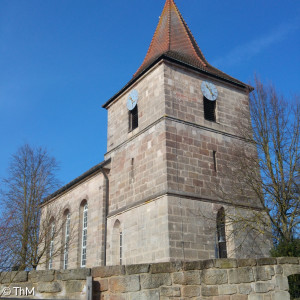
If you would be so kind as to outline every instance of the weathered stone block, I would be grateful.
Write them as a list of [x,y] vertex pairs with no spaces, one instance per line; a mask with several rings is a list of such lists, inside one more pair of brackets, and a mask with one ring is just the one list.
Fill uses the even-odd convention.
[[241,294],[245,294],[247,295],[251,293],[252,292],[252,288],[250,283],[246,284],[248,283],[246,283],[238,285],[239,293]]
[[200,284],[200,271],[188,271],[184,272],[177,272],[172,274],[174,284],[191,285],[195,285]]
[[229,283],[248,283],[254,281],[253,271],[251,267],[244,267],[242,268],[232,269],[228,270],[228,273]]
[[127,295],[125,294],[116,294],[106,293],[103,295],[101,295],[101,300],[127,300]]
[[166,287],[162,286],[161,288],[160,286],[160,296],[171,297],[179,297],[181,296],[181,292],[180,287]]
[[125,267],[123,266],[107,266],[105,267],[98,267],[92,268],[91,272],[91,276],[94,278],[98,277],[103,278],[114,276],[123,275],[125,274]]
[[13,271],[11,272],[1,272],[0,275],[0,282],[3,283],[21,282],[23,282],[27,281],[28,277],[28,272],[26,271]]
[[202,265],[203,269],[207,269],[212,268],[215,266],[215,260],[211,259],[207,260],[202,261]]
[[113,277],[109,279],[109,291],[115,293],[133,292],[141,290],[140,289],[140,285],[139,276],[137,275],[127,275],[129,276],[117,277]]
[[231,285],[225,284],[227,285],[219,285],[218,288],[219,295],[229,295],[236,294],[237,292],[237,288],[236,286],[232,284]]
[[184,262],[183,266],[183,270],[199,270],[203,269],[203,262],[201,261],[196,261],[192,262]]
[[236,295],[232,295],[231,298],[231,300],[248,300],[248,296],[247,295],[237,294]]
[[[219,295],[221,296],[216,296],[212,297],[212,299],[213,300],[230,300],[230,296],[228,295]],[[205,298],[197,298],[197,300],[201,300]],[[211,298],[211,297],[207,298],[206,298],[204,299],[209,299],[210,300]]]
[[207,286],[203,285],[201,288],[201,292],[202,296],[217,296],[218,294],[218,286]]
[[[132,293],[130,293],[127,299],[130,300],[159,300],[161,299],[158,290],[145,290],[147,291],[143,291]],[[111,298],[109,299],[111,300]]]
[[289,276],[295,274],[299,274],[300,272],[300,265],[294,265],[290,264],[292,265],[283,265],[283,273],[285,276]]
[[258,259],[257,260],[257,265],[273,265],[277,264],[277,262],[276,258],[260,258]]
[[275,274],[283,274],[283,267],[280,265],[275,265],[274,268]]
[[176,272],[182,270],[182,262],[166,262],[168,263],[163,263],[155,264],[151,265],[151,273],[155,274],[158,273],[169,273]]
[[54,293],[61,292],[62,290],[61,285],[57,282],[52,282],[48,283],[46,282],[42,282],[37,285],[37,291],[41,293]]
[[254,291],[257,293],[266,293],[270,291],[274,290],[274,285],[268,282],[256,282],[252,285],[254,285]]
[[290,294],[286,291],[274,291],[276,292],[272,293],[272,300],[290,300]]
[[100,289],[101,293],[103,291],[107,291],[108,289],[108,279],[100,279],[99,281]]
[[223,284],[228,282],[227,270],[226,272],[226,270],[212,269],[213,270],[207,269],[209,270],[203,270],[202,273],[201,277],[201,281],[208,285]]
[[85,285],[85,281],[75,280],[72,280],[65,282],[65,289],[66,293],[71,293],[82,292],[83,289]]
[[256,266],[257,262],[257,260],[255,259],[239,259],[238,261],[237,259],[238,267],[254,266]]
[[161,286],[170,286],[171,284],[171,278],[170,274],[164,273],[160,274],[151,274],[143,275],[145,274],[140,275],[140,281],[142,290],[143,289],[150,289],[157,288]]
[[28,272],[24,271],[16,271],[16,273],[12,272],[10,272],[14,274],[12,274],[12,278],[13,282],[24,282],[28,280]]
[[253,269],[254,270],[255,280],[259,281],[263,281],[270,280],[275,273],[273,266],[259,266]]
[[218,259],[216,260],[215,261],[215,267],[218,268],[224,269],[235,268],[237,267],[237,260],[235,259]]
[[32,283],[41,282],[50,282],[54,280],[55,272],[54,270],[40,270],[38,271],[34,270],[29,272],[28,277],[29,281],[34,282]]
[[55,272],[56,274],[56,279],[59,280],[65,281],[68,280],[86,280],[86,276],[90,276],[91,270],[92,269],[81,268],[79,269],[61,270]]
[[299,261],[297,257],[279,257],[278,259],[277,257],[277,262],[280,264],[299,264]]
[[190,285],[192,286],[186,286],[182,287],[182,296],[185,297],[195,297],[200,296],[200,286],[194,286]]
[[150,264],[140,264],[138,265],[131,265],[125,266],[126,274],[132,275],[133,274],[147,273],[149,272]]
[[264,300],[263,297],[264,299],[263,295],[253,294],[251,294],[248,296],[248,300]]
[[287,291],[289,290],[289,286],[288,279],[286,276],[280,275],[276,275],[275,278],[276,285],[280,290]]

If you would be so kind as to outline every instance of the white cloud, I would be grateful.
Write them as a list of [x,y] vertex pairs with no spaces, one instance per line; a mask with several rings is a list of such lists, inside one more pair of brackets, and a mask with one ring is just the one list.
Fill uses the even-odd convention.
[[285,39],[287,35],[294,31],[298,29],[300,24],[296,21],[297,22],[291,22],[283,24],[271,32],[249,42],[245,44],[239,46],[233,49],[226,55],[222,57],[215,59],[211,64],[217,67],[220,66],[224,67],[225,66],[231,66],[246,60],[248,60],[270,46],[279,42]]

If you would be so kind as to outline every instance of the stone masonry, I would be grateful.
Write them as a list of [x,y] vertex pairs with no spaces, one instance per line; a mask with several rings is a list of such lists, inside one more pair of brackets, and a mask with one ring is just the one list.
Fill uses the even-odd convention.
[[[188,262],[173,262],[165,263],[102,267],[97,267],[90,269],[59,270],[1,273],[0,278],[0,293],[6,287],[22,287],[35,288],[35,295],[27,298],[40,299],[85,299],[104,300],[173,300],[177,299],[212,300],[290,300],[288,276],[295,274],[300,274],[300,258],[285,257],[287,258],[237,259],[223,259]],[[90,289],[88,282],[92,282]]]
[[[91,267],[95,265],[99,265],[103,264],[102,259],[102,253],[103,249],[98,246],[103,244],[103,228],[104,224],[103,219],[103,211],[105,192],[105,187],[103,175],[98,171],[87,178],[80,184],[75,185],[64,193],[59,195],[53,199],[46,206],[42,206],[42,214],[47,212],[52,216],[58,227],[64,219],[64,215],[67,210],[70,214],[70,226],[71,230],[70,234],[68,268],[73,269],[80,267],[80,258],[81,236],[80,224],[82,223],[80,209],[82,201],[87,201],[89,206],[88,219],[88,223],[92,225],[89,228],[87,242],[87,267]],[[54,248],[55,254],[53,258],[53,269],[63,269],[63,253],[55,253],[58,251],[63,252],[64,242],[64,231],[62,227],[55,239]],[[40,269],[49,269],[46,265],[46,257],[44,257],[41,264],[37,267]]]
[[[236,203],[218,198],[215,194],[216,184],[222,184],[220,173],[236,159],[235,149],[249,144],[239,138],[237,127],[238,122],[249,123],[248,93],[244,90],[231,87],[221,82],[215,81],[220,92],[217,104],[218,121],[216,123],[205,120],[203,116],[203,105],[200,87],[205,77],[187,69],[168,62],[163,62],[150,70],[145,76],[138,80],[133,88],[139,91],[139,127],[132,132],[128,132],[126,125],[128,114],[126,103],[130,89],[119,96],[108,106],[108,151],[104,157],[112,161],[109,174],[110,182],[110,202],[108,220],[108,246],[107,250],[108,264],[112,264],[112,227],[117,220],[121,222],[124,246],[124,264],[181,260],[191,260],[215,258],[216,238],[216,211],[222,207],[234,210],[236,205],[245,210],[258,209],[262,207],[249,191],[247,198],[241,199]],[[250,234],[242,238],[244,245],[240,245],[236,240],[228,240],[228,252],[230,257],[239,258],[268,256],[271,242],[265,237],[265,243],[253,240]],[[213,161],[213,151],[216,152],[218,170],[214,172]]]
[[[210,122],[204,119],[200,86],[205,77],[187,69],[168,62],[161,62],[135,83],[134,88],[139,91],[139,127],[128,133],[128,111],[126,105],[129,89],[119,96],[108,108],[108,151],[105,155],[105,161],[111,161],[106,167],[109,184],[108,192],[103,174],[98,171],[76,183],[47,202],[41,209],[51,211],[51,207],[60,207],[61,214],[68,208],[70,212],[73,235],[68,269],[80,267],[81,236],[80,227],[80,202],[88,201],[87,268],[104,264],[104,245],[106,245],[106,265],[120,264],[118,260],[113,254],[119,246],[114,243],[114,225],[119,221],[123,237],[122,256],[124,264],[150,263],[180,260],[192,260],[216,258],[216,213],[222,206],[228,211],[237,209],[235,205],[247,212],[253,209],[260,209],[260,205],[251,194],[237,203],[227,202],[214,195],[216,184],[222,184],[219,174],[235,159],[234,149],[245,142],[238,138],[235,125],[243,116],[248,114],[248,96],[246,92],[216,81],[220,94],[217,105],[218,123]],[[238,241],[233,239],[227,241],[228,257],[239,258],[268,256],[271,242],[265,238],[253,240],[250,234],[241,238],[243,245],[239,245]],[[54,258],[53,269],[62,268],[62,255]],[[218,171],[216,172],[213,167],[213,150],[216,154]],[[55,239],[58,248],[63,242],[63,234]],[[105,194],[108,193],[107,217],[105,213]],[[106,238],[104,232],[105,222],[107,222],[107,233]]]

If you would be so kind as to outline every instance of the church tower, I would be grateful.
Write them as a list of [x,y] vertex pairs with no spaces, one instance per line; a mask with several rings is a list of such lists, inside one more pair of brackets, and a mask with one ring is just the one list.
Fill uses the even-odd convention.
[[179,260],[194,260],[221,257],[229,257],[268,256],[268,247],[258,247],[251,238],[250,234],[242,238],[246,246],[240,245],[238,240],[229,237],[229,227],[227,211],[233,212],[237,209],[247,212],[261,209],[260,204],[253,199],[242,199],[237,203],[220,198],[215,191],[217,184],[222,184],[221,171],[235,159],[234,149],[238,144],[245,143],[238,134],[237,125],[241,122],[250,122],[248,103],[248,97],[251,87],[211,66],[205,58],[173,0],[167,0],[144,61],[127,85],[102,106],[108,110],[108,128],[106,161],[110,161],[108,178],[109,188],[107,219],[106,261],[107,265],[144,263]]
[[[261,204],[246,190],[241,197],[231,189],[232,177],[227,176],[238,157],[238,148],[256,152],[254,144],[240,136],[240,124],[250,125],[248,97],[251,87],[211,66],[205,58],[173,0],[166,0],[165,5],[145,59],[132,78],[121,90],[102,106],[108,111],[107,151],[105,160],[84,173],[48,197],[41,205],[41,229],[46,223],[45,241],[50,243],[45,249],[43,262],[39,265],[39,269],[72,269],[104,265],[133,264],[230,257],[239,258],[268,256],[270,246],[262,241],[269,241],[263,234],[256,235],[244,225],[248,222],[232,222],[234,216],[240,215],[244,221],[252,214],[262,210]],[[62,228],[47,240],[49,228]],[[223,197],[221,191],[227,191],[227,197]]]

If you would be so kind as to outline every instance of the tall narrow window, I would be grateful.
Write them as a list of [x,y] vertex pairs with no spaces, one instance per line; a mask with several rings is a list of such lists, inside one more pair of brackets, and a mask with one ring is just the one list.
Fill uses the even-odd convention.
[[217,169],[217,165],[216,156],[216,151],[213,151],[213,158],[214,170],[216,173]]
[[83,210],[82,235],[82,240],[81,257],[81,267],[85,267],[86,265],[86,259],[87,255],[86,251],[87,245],[87,231],[88,213],[88,206],[87,202],[84,206]]
[[129,112],[129,131],[131,131],[138,127],[138,105],[136,105],[135,108],[130,111]]
[[121,224],[119,220],[116,220],[113,227],[112,238],[112,249],[111,247],[112,253],[112,261],[113,265],[122,265],[123,263],[123,242],[124,238],[122,229],[121,228]]
[[50,240],[49,249],[49,255],[48,268],[49,270],[52,269],[53,265],[53,256],[54,246],[54,242],[55,226],[54,221],[52,221],[51,224]]
[[216,116],[215,112],[216,106],[216,101],[211,101],[209,100],[205,97],[203,97],[204,109],[204,118],[207,120],[216,122]]
[[65,227],[65,232],[64,255],[64,261],[63,268],[66,269],[68,268],[68,264],[69,246],[70,228],[70,213],[67,213]]
[[120,265],[122,265],[122,250],[123,236],[122,232],[121,230],[119,235],[120,247],[120,251],[119,249],[120,253]]
[[222,208],[218,211],[217,216],[217,240],[218,252],[219,258],[227,258],[226,240],[225,227],[225,212],[224,208]]

